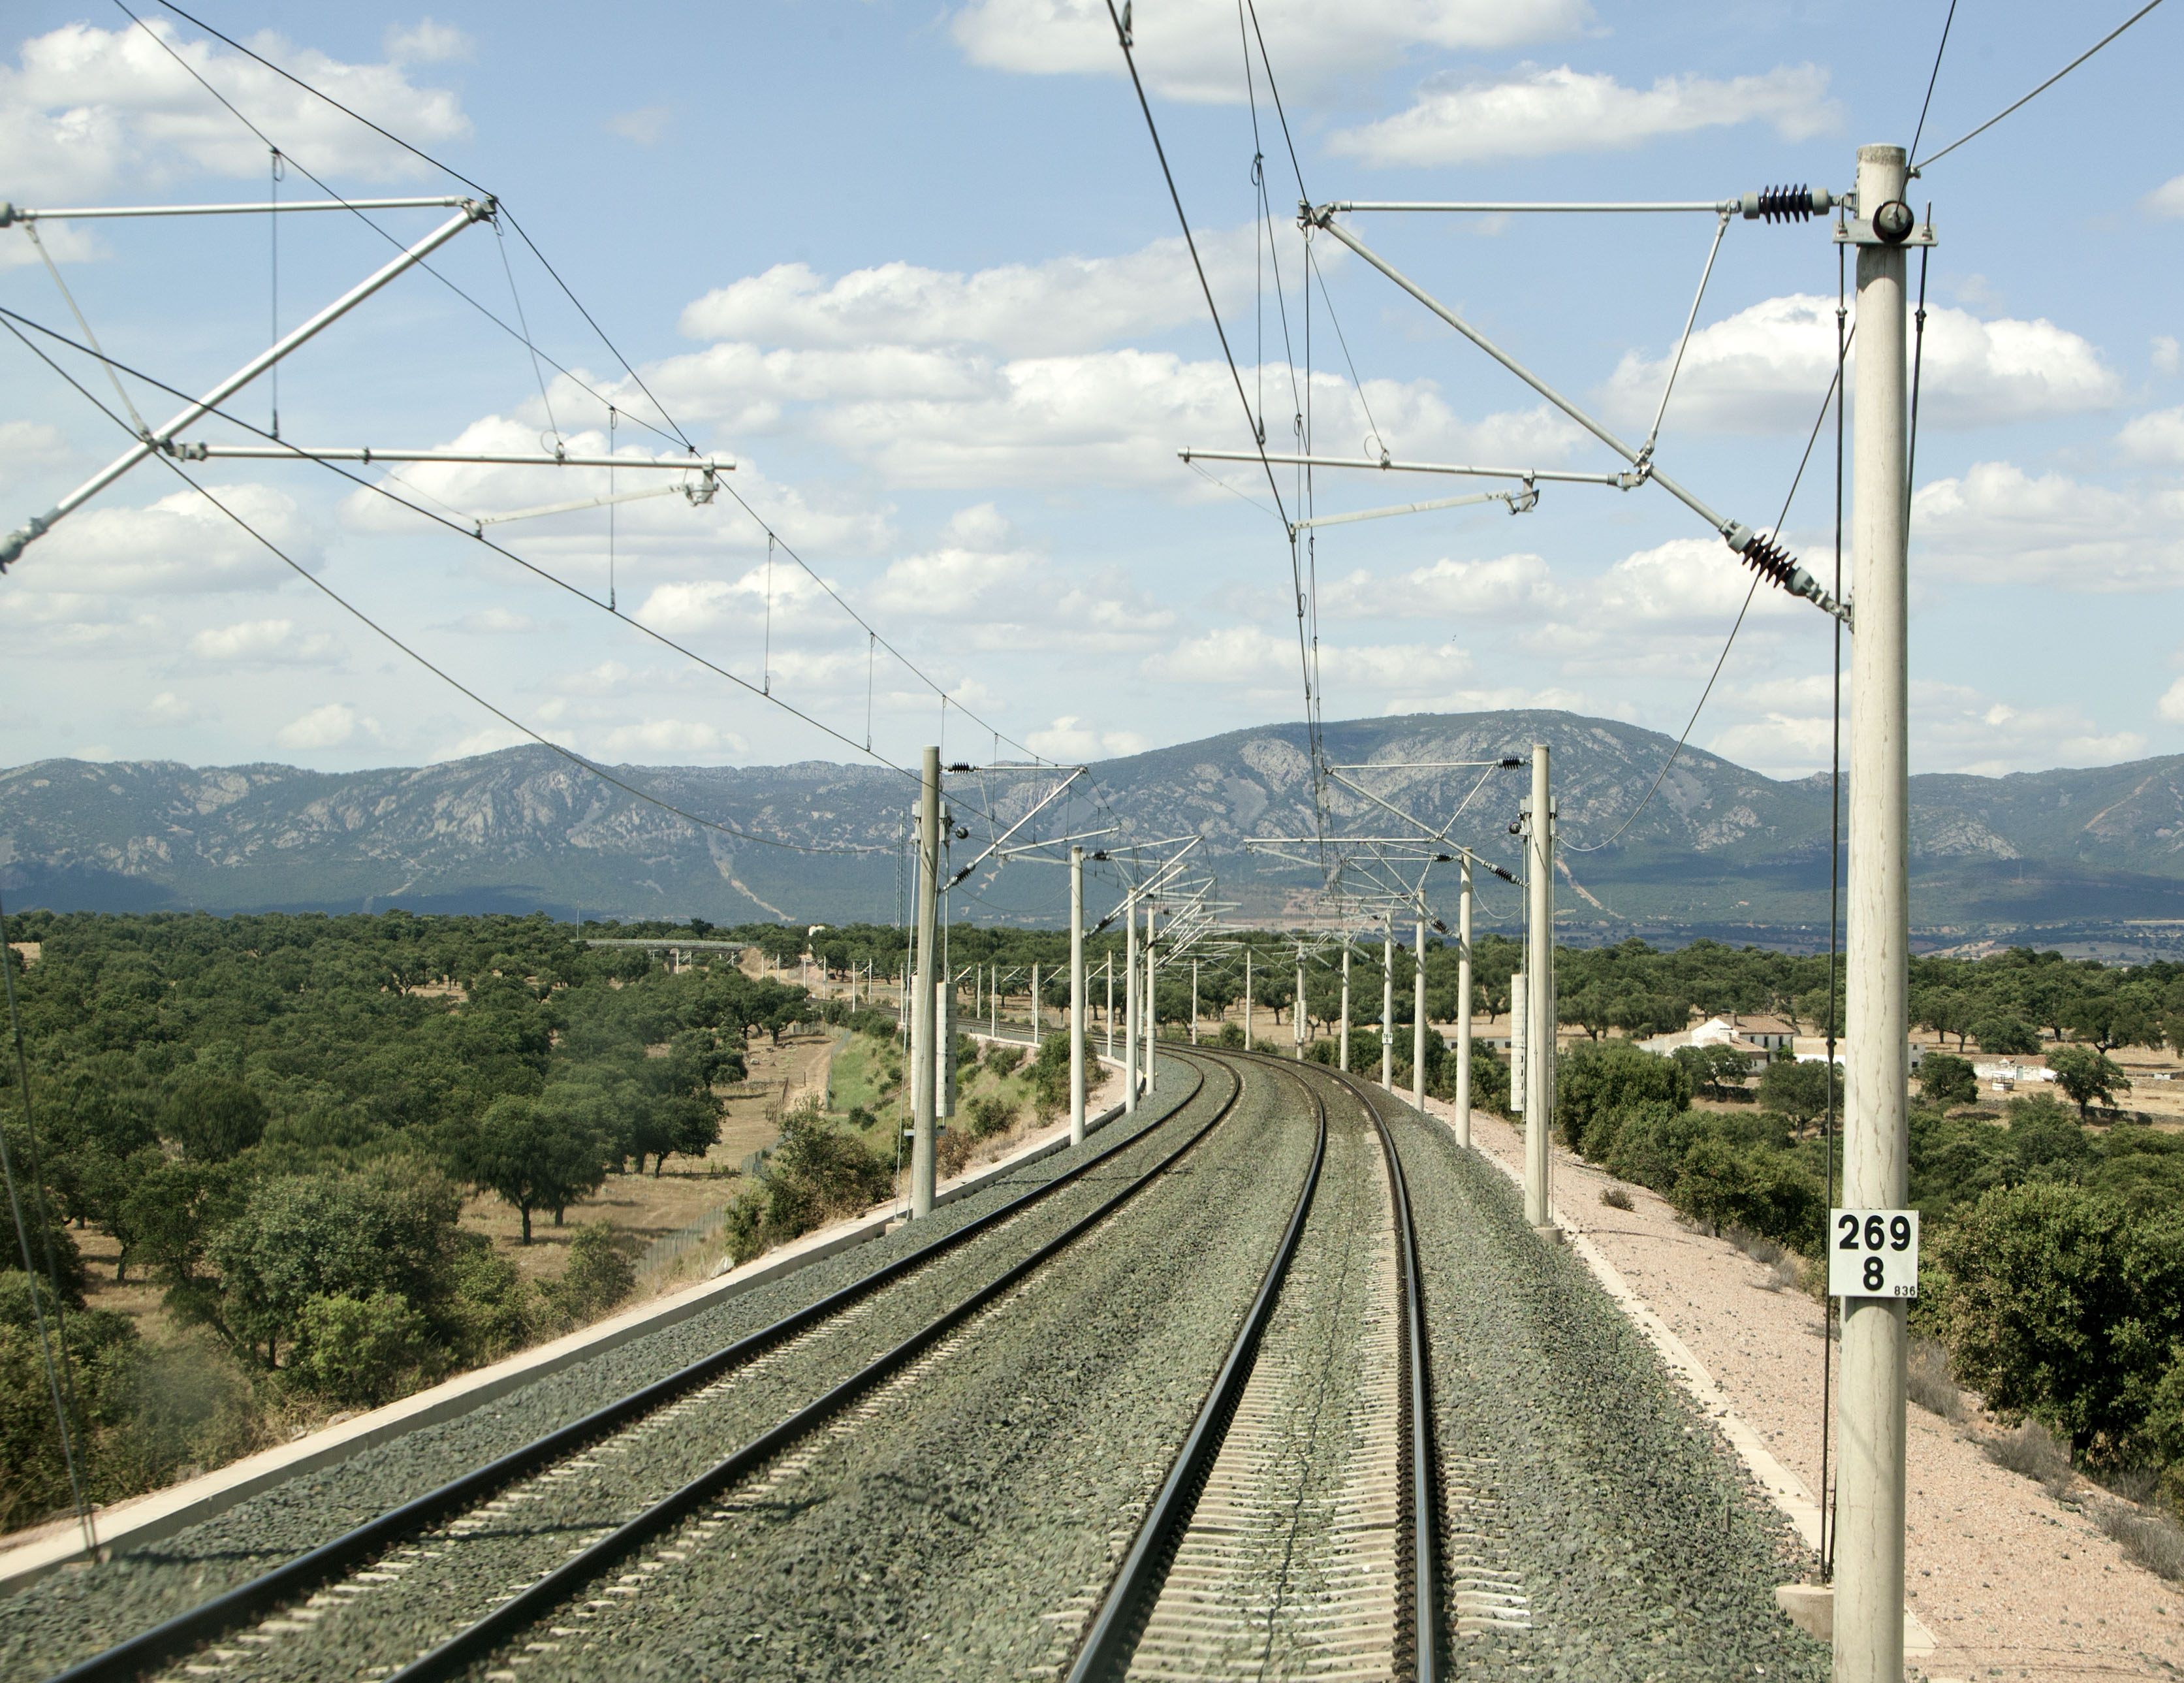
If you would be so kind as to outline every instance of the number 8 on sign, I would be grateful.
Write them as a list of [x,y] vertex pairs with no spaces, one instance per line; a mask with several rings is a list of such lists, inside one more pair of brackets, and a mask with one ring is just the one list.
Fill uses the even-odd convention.
[[1915,1210],[1835,1210],[1830,1212],[1829,1295],[1840,1297],[1916,1298],[1919,1294],[1919,1212]]

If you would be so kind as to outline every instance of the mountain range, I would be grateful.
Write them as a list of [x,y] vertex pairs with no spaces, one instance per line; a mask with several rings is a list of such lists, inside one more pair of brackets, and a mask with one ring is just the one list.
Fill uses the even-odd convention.
[[[649,802],[544,748],[527,747],[421,767],[323,773],[272,763],[198,769],[169,761],[44,761],[0,772],[0,883],[12,908],[546,911],[555,917],[882,921],[905,915],[905,821],[916,784],[899,771],[819,761],[766,767],[611,766],[612,777],[689,817]],[[1451,839],[1513,867],[1518,845],[1508,828],[1529,781],[1524,771],[1449,768],[1551,746],[1563,851],[1557,919],[1574,940],[1710,937],[1808,949],[1824,940],[1828,914],[1829,779],[1776,780],[1689,747],[1661,777],[1673,740],[1616,721],[1542,711],[1358,719],[1322,727],[1323,758],[1387,805],[1442,826]],[[1914,922],[1922,949],[2023,940],[2117,954],[2184,945],[2184,755],[2086,770],[1912,778]],[[1252,728],[1100,763],[1015,839],[1103,830],[1095,844],[1123,855],[1134,841],[1199,834],[1198,858],[1252,921],[1290,921],[1307,913],[1322,878],[1312,841],[1273,852],[1245,847],[1252,838],[1402,833],[1401,820],[1336,778],[1315,789],[1305,727]],[[1052,789],[1053,772],[1016,767],[959,772],[948,778],[962,866]],[[1050,923],[1067,911],[1063,872],[987,860],[951,897],[950,915]],[[1480,926],[1514,924],[1515,892],[1481,873]],[[1456,879],[1445,867],[1429,879],[1429,895],[1446,914]]]

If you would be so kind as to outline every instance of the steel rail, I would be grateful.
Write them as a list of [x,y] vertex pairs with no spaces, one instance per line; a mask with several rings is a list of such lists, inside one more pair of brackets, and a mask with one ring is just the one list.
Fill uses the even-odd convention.
[[1429,1356],[1414,1223],[1399,1153],[1375,1095],[1382,1090],[1346,1071],[1336,1071],[1333,1078],[1350,1089],[1372,1118],[1381,1140],[1394,1196],[1403,1287],[1407,1418],[1406,1427],[1412,1552],[1410,1580],[1416,1683],[1438,1683],[1444,1672],[1446,1632],[1442,1619],[1440,1512],[1432,1426]]
[[1081,1645],[1067,1675],[1067,1683],[1111,1683],[1123,1675],[1242,1396],[1315,1197],[1325,1156],[1327,1134],[1325,1101],[1282,1060],[1262,1055],[1229,1051],[1226,1056],[1244,1057],[1290,1076],[1313,1104],[1318,1122],[1314,1154],[1291,1217],[1228,1354]]
[[[903,1368],[1143,1190],[1228,1115],[1242,1092],[1242,1078],[1230,1071],[1235,1084],[1219,1106],[1158,1162],[1135,1177],[1045,1245],[783,1421],[754,1439],[526,1588],[510,1596],[465,1629],[383,1678],[382,1683],[437,1683],[486,1657],[650,1538],[762,1465],[870,1389]],[[1191,1097],[1203,1090],[1203,1068]]]
[[[1173,1120],[1203,1092],[1206,1075],[1200,1070],[1197,1083],[1167,1115],[1012,1200],[800,1309],[648,1385],[374,1519],[182,1613],[54,1674],[48,1683],[127,1683],[298,1598],[394,1544],[470,1507],[526,1475],[706,1383],[788,1337],[800,1334],[1063,1187]],[[1119,1106],[1107,1112],[1096,1125],[1105,1128],[1121,1118]]]

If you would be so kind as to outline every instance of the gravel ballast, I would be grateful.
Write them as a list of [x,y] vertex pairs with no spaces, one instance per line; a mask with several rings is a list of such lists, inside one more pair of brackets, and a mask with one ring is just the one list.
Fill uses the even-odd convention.
[[1808,1561],[1802,1545],[1618,1307],[1566,1247],[1545,1243],[1524,1223],[1519,1195],[1495,1166],[1457,1146],[1447,1129],[1384,1095],[1377,1098],[1396,1138],[1414,1206],[1432,1360],[1435,1441],[1449,1492],[1442,1527],[1452,1571],[1468,1557],[1518,1583],[1529,1605],[1529,1630],[1464,1615],[1460,1594],[1451,1594],[1452,1674],[1460,1676],[1551,1675],[1594,1680],[1825,1679],[1829,1651],[1791,1625],[1774,1602],[1774,1586],[1803,1577]]
[[[0,1679],[38,1679],[187,1609],[441,1484],[688,1364],[959,1227],[1114,1144],[1117,1136],[1154,1130],[1201,1087],[1196,1070],[1163,1058],[1154,1089],[1134,1117],[1112,1124],[1079,1146],[1047,1158],[889,1236],[816,1262],[646,1339],[636,1340],[494,1401],[469,1415],[419,1430],[336,1465],[304,1474],[202,1524],[89,1569],[58,1574],[8,1597],[0,1629]],[[873,1311],[903,1290],[928,1308],[939,1283],[961,1278],[966,1267],[993,1273],[997,1246],[1019,1255],[1060,1221],[1045,1207],[1082,1209],[1164,1148],[1157,1136],[1131,1145],[1076,1183],[829,1323],[813,1346],[837,1363],[899,1318]],[[813,1363],[782,1361],[772,1352],[755,1383],[730,1387],[738,1410],[749,1400],[780,1394],[780,1385]],[[1218,1103],[1228,1084],[1217,1072],[1178,1125]],[[603,1468],[597,1477],[611,1488],[616,1473]]]
[[1022,1677],[1064,1663],[1226,1352],[1294,1202],[1313,1146],[1313,1120],[1289,1078],[1249,1067],[1237,1110],[1175,1168],[845,1418],[632,1563],[616,1607],[610,1592],[555,1617],[538,1652],[518,1644],[522,1678]]

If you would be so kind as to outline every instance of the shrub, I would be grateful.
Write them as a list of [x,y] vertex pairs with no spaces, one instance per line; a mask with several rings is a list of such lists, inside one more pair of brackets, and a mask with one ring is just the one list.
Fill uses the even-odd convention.
[[1610,1140],[1604,1163],[1616,1176],[1665,1194],[1674,1188],[1691,1145],[1710,1129],[1708,1118],[1664,1101],[1644,1101],[1613,1114],[1606,1136]]
[[2052,1496],[2059,1496],[2068,1490],[2073,1475],[2071,1459],[2057,1439],[2035,1420],[2027,1419],[2014,1431],[1986,1440],[1981,1447],[1990,1460],[2004,1468],[2041,1482]]
[[[1245,1049],[1245,1037],[1242,1025],[1236,1022],[1224,1022],[1212,1044],[1220,1049],[1240,1050]],[[1353,1036],[1353,1057],[1357,1050],[1356,1043]]]
[[1948,1374],[1948,1354],[1944,1346],[1931,1338],[1913,1338],[1908,1352],[1908,1393],[1911,1401],[1929,1412],[1955,1423],[1961,1423],[1967,1414],[1959,1390]]
[[1967,1059],[1948,1053],[1930,1050],[1921,1061],[1919,1076],[1921,1096],[1927,1104],[1938,1108],[1975,1103],[1979,1095],[1978,1084],[1971,1063]]
[[426,1318],[398,1293],[381,1290],[364,1298],[347,1293],[315,1295],[302,1307],[291,1371],[293,1378],[321,1396],[347,1407],[373,1408],[405,1393],[437,1367],[436,1347],[428,1338]]
[[499,1251],[484,1234],[466,1231],[455,1234],[450,1265],[450,1334],[459,1362],[468,1366],[493,1362],[528,1344],[539,1330],[540,1307],[532,1287],[511,1259]]
[[2105,1534],[2118,1542],[2127,1557],[2159,1576],[2172,1581],[2184,1580],[2184,1532],[2165,1514],[2147,1512],[2121,1502],[2102,1502],[2095,1505],[2092,1517]]
[[2158,1441],[2168,1454],[2184,1448],[2184,1424],[2172,1442],[2163,1398],[2173,1395],[2184,1405],[2184,1375],[2170,1389],[2178,1340],[2184,1335],[2184,1216],[2168,1212],[2142,1215],[2072,1184],[2037,1181],[1991,1191],[1934,1236],[1933,1261],[1950,1276],[1944,1319],[1956,1377],[1975,1386],[2003,1419],[2031,1418],[2068,1438],[2073,1454],[2112,1463],[2130,1459],[2142,1434]]
[[1016,1106],[998,1093],[980,1095],[969,1101],[963,1112],[967,1125],[962,1132],[967,1140],[982,1140],[1007,1129],[1015,1120]]
[[1556,1130],[1565,1141],[1591,1161],[1602,1161],[1611,1151],[1615,1128],[1603,1125],[1625,1110],[1641,1104],[1661,1104],[1677,1112],[1688,1110],[1691,1094],[1690,1074],[1675,1062],[1647,1053],[1626,1041],[1613,1040],[1577,1046],[1559,1061],[1554,1084]]
[[628,1296],[634,1284],[633,1239],[616,1234],[611,1223],[604,1219],[579,1228],[571,1239],[568,1259],[560,1279],[545,1286],[549,1299],[567,1321],[580,1326],[600,1317]]
[[1824,1191],[1807,1171],[1786,1154],[1750,1146],[1741,1147],[1717,1133],[1697,1140],[1686,1153],[1676,1181],[1667,1195],[1680,1216],[1720,1227],[1733,1226],[1808,1251],[1818,1245],[1825,1217]]
[[1020,1045],[996,1042],[988,1048],[983,1059],[983,1067],[997,1078],[1004,1078],[1016,1071],[1023,1062],[1026,1054],[1025,1048]]
[[885,1197],[893,1182],[890,1166],[868,1149],[856,1135],[835,1125],[816,1101],[807,1100],[783,1118],[781,1138],[770,1154],[754,1166],[760,1183],[740,1192],[724,1211],[723,1228],[731,1259],[738,1265],[833,1217],[859,1211]]
[[1634,1208],[1633,1200],[1628,1187],[1618,1183],[1602,1188],[1599,1195],[1601,1202],[1605,1206],[1627,1212]]

